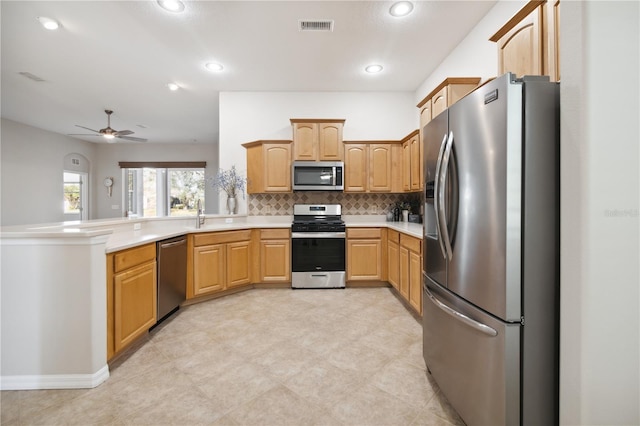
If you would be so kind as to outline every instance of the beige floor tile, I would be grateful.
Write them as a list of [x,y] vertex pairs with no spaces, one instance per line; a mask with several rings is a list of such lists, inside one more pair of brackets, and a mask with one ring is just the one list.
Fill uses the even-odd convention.
[[380,389],[392,395],[406,403],[419,408],[424,407],[433,397],[436,392],[432,387],[428,379],[425,371],[414,366],[401,361],[392,361],[372,376],[371,383]]
[[222,426],[294,424],[307,425],[457,425],[463,423],[424,368],[421,325],[388,288],[360,288],[340,290],[257,289],[185,307],[111,364],[110,378],[95,389],[75,390],[3,391],[0,398],[3,425],[58,424],[171,424],[182,425],[205,424]]
[[218,412],[224,414],[236,407],[247,402],[265,392],[279,385],[277,381],[269,376],[259,367],[249,363],[244,364],[230,369],[221,375],[214,379],[205,379],[198,382],[197,387],[209,398],[210,406]]
[[464,426],[464,422],[450,404],[442,392],[438,391],[426,406],[420,416],[426,419],[437,417],[445,420],[453,425]]
[[331,410],[331,413],[340,421],[345,424],[352,425],[408,425],[419,415],[419,410],[412,406],[392,397],[387,393],[369,384],[364,384],[355,392],[336,403]]
[[191,386],[185,387],[176,387],[156,404],[133,413],[127,416],[125,423],[132,426],[143,425],[208,425],[213,423],[222,417],[224,413],[217,410],[211,400],[201,392],[198,388]]
[[334,425],[340,424],[328,411],[321,407],[310,403],[282,385],[278,386],[230,412],[228,416],[239,424],[244,425]]
[[393,331],[387,328],[379,328],[378,330],[365,336],[358,340],[358,343],[363,344],[372,348],[380,351],[391,357],[398,357],[403,355],[411,344],[416,343],[416,339],[409,336],[403,333]]
[[300,373],[293,376],[284,382],[285,386],[305,399],[313,403],[321,405],[329,405],[352,392],[353,388],[364,380],[367,376],[356,372],[346,371],[338,368],[321,358],[314,360],[310,360]]
[[320,357],[313,352],[295,343],[295,340],[288,340],[280,343],[251,358],[251,362],[262,367],[267,374],[281,382],[285,381],[289,378],[303,371],[308,366],[310,362],[315,362]]
[[371,374],[379,370],[385,365],[391,361],[390,357],[382,352],[364,345],[353,344],[345,345],[325,354],[327,361],[333,365],[341,369],[361,373],[366,373]]
[[20,407],[21,403],[20,398],[20,393],[15,391],[2,391],[0,394],[0,411],[1,409],[0,422],[1,425],[13,425],[18,424],[20,417]]

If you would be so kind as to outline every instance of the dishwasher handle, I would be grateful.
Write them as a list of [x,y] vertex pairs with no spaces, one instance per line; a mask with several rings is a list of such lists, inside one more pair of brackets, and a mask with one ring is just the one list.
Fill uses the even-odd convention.
[[164,249],[180,245],[186,244],[186,239],[180,239],[182,240],[174,241],[175,242],[162,243],[160,244],[160,248]]

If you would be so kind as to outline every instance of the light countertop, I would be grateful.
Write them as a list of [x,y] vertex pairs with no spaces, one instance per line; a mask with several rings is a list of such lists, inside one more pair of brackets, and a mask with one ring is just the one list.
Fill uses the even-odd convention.
[[[2,227],[0,237],[5,239],[27,238],[31,239],[50,238],[89,238],[108,234],[106,245],[106,254],[144,244],[191,233],[213,232],[262,228],[290,228],[293,216],[230,216],[208,215],[205,220],[205,224],[196,230],[195,217],[183,218],[150,218],[126,219],[128,218],[49,224]],[[417,238],[422,238],[423,234],[422,224],[399,222],[386,222],[385,215],[342,215],[347,227],[387,227]]]

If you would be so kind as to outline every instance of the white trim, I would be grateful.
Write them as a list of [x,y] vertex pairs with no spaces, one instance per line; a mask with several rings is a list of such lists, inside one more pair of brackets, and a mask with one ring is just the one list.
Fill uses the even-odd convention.
[[66,389],[95,388],[109,378],[109,367],[106,365],[93,374],[73,374],[51,375],[35,375],[13,376],[4,376],[0,377],[0,390],[24,390],[47,389]]

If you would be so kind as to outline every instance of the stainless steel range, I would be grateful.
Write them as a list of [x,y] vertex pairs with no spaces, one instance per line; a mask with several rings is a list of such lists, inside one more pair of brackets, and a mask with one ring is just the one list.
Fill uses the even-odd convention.
[[294,209],[294,220],[292,224],[292,288],[345,288],[345,225],[341,217],[341,205],[337,204],[320,205],[316,204],[295,204]]

